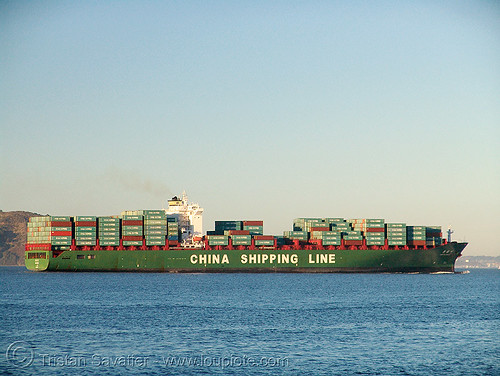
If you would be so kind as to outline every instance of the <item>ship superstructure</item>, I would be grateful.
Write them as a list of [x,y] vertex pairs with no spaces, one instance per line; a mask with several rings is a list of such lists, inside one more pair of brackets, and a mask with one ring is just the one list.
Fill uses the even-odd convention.
[[181,198],[174,196],[172,199],[168,200],[168,207],[165,211],[167,215],[177,217],[181,234],[181,243],[185,246],[194,245],[198,245],[202,246],[202,243],[199,241],[203,235],[203,210],[198,203],[189,203],[187,193],[184,191]]

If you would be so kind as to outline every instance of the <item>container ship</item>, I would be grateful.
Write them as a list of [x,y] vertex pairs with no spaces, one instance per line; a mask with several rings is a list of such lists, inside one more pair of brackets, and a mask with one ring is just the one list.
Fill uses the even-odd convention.
[[184,192],[181,198],[175,197],[168,201],[168,209],[125,211],[115,216],[47,216],[31,217],[28,223],[27,243],[25,247],[25,266],[33,271],[191,272],[320,272],[411,273],[454,272],[454,263],[468,243],[451,242],[451,230],[445,239],[440,226],[408,225],[404,223],[390,223],[378,218],[349,219],[339,218],[295,218],[292,229],[279,236],[264,234],[263,220],[235,220],[215,221],[214,230],[202,233],[202,221],[203,209],[197,204],[188,203],[188,196]]

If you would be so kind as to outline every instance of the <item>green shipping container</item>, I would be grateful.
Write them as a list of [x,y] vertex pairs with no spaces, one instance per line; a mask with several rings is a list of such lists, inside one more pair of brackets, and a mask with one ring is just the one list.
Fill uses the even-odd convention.
[[97,221],[100,223],[112,223],[119,222],[120,220],[119,218],[115,217],[108,216],[105,216],[101,217],[97,217]]
[[383,228],[385,227],[384,223],[367,223],[365,227],[368,228]]
[[388,245],[393,246],[395,245],[402,246],[406,245],[406,241],[400,241],[392,240],[388,240]]
[[123,218],[123,220],[143,220],[143,216],[141,215],[124,215]]
[[306,231],[285,231],[283,232],[284,236],[301,236],[308,235],[308,232]]
[[122,226],[122,229],[125,231],[138,231],[138,230],[142,231],[143,227],[144,226]]
[[337,241],[338,239],[339,243],[341,239],[340,235],[327,235],[322,237],[322,240],[328,240]]
[[261,231],[263,230],[263,226],[242,226],[244,227],[243,230],[250,231]]
[[166,226],[167,224],[166,220],[156,219],[148,219],[144,221],[144,225],[146,226],[153,225],[161,225]]
[[96,245],[96,241],[94,240],[76,240],[76,246],[94,246]]
[[72,227],[51,227],[51,231],[72,231]]
[[166,222],[166,215],[162,215],[159,214],[155,215],[148,215],[144,216],[144,219],[145,221],[150,220],[161,220]]
[[84,221],[92,221],[92,222],[97,220],[97,217],[95,216],[77,216],[73,218],[75,218],[75,222]]
[[344,218],[323,218],[323,221],[329,223],[337,223],[346,221],[344,219]]
[[251,241],[251,235],[231,235],[231,239],[236,240],[247,240]]
[[121,228],[121,223],[99,223],[97,227],[101,229],[114,228]]
[[251,244],[251,240],[233,240],[232,242],[233,246],[250,246]]
[[404,223],[386,223],[386,227],[389,228],[406,228],[406,224]]
[[105,233],[118,233],[118,234],[120,233],[120,229],[119,228],[113,229],[115,228],[107,228],[103,229],[100,229],[98,232],[99,235]]
[[341,242],[340,238],[338,239],[333,239],[329,240],[325,239],[322,239],[322,245],[325,246],[337,246],[341,244]]
[[126,230],[122,231],[122,236],[142,236],[143,234],[142,230],[140,231],[124,231]]
[[388,236],[387,238],[388,240],[399,241],[406,241],[406,236]]
[[99,242],[108,241],[118,241],[119,243],[120,238],[118,237],[101,237],[103,238],[99,238]]
[[407,231],[407,234],[410,235],[416,236],[417,235],[424,235],[424,236],[426,235],[426,231],[424,230],[425,231],[418,230],[414,230],[416,231]]
[[274,240],[254,240],[254,244],[257,246],[273,246],[274,244]]
[[159,215],[165,216],[166,214],[164,210],[154,209],[156,210],[144,210],[138,211],[138,215],[139,214],[146,216],[150,216]]
[[119,239],[118,241],[112,240],[108,240],[104,241],[101,241],[99,242],[100,246],[119,246]]
[[156,235],[149,235],[151,236],[147,236],[144,238],[151,240],[162,240],[166,239],[166,236]]
[[75,238],[78,242],[79,240],[84,241],[95,241],[96,237],[94,236],[78,236]]
[[87,227],[75,227],[75,231],[78,232],[93,232],[97,231],[97,228],[95,227],[91,227],[85,226]]
[[165,225],[148,225],[144,227],[144,229],[153,230],[167,230],[167,226]]
[[72,244],[71,240],[69,241],[51,241],[51,244],[54,245],[58,246],[61,245],[70,245]]
[[306,227],[310,228],[313,227],[330,228],[330,223],[324,222],[316,222],[312,223],[308,223]]
[[371,233],[365,233],[365,237],[368,239],[384,239],[385,237],[384,233],[382,233],[375,235],[371,235]]
[[209,240],[209,245],[212,246],[218,246],[216,245],[227,246],[228,244],[228,240],[216,239],[212,239],[214,240]]
[[142,246],[143,244],[143,242],[141,241],[123,241],[123,245],[126,246]]
[[379,239],[367,239],[366,244],[368,245],[366,246],[377,245],[384,245],[385,243],[385,239],[377,240]]
[[75,237],[78,238],[83,236],[84,237],[88,236],[96,238],[96,232],[90,232],[92,231],[87,232],[83,232],[83,231],[81,232],[77,232],[75,233]]
[[163,246],[167,243],[166,242],[165,240],[150,240],[146,239],[146,246]]
[[228,236],[224,235],[209,235],[208,238],[210,240],[228,240]]
[[250,233],[250,235],[263,235],[263,226],[243,226],[243,230],[251,232]]
[[120,225],[119,221],[117,222],[107,222],[101,223],[101,221],[98,225],[99,228],[107,228],[120,227]]
[[385,219],[367,219],[366,218],[365,223],[370,224],[383,224],[385,223]]
[[53,241],[69,241],[71,242],[72,237],[70,236],[52,236],[51,239]]
[[108,236],[115,236],[119,237],[120,233],[119,231],[100,231],[99,233],[99,237]]
[[145,230],[144,233],[146,236],[153,235],[167,235],[167,231],[165,230]]
[[62,221],[66,222],[71,221],[71,217],[69,216],[52,216],[48,217],[42,217],[45,218],[49,218],[50,222],[51,221],[59,222]]

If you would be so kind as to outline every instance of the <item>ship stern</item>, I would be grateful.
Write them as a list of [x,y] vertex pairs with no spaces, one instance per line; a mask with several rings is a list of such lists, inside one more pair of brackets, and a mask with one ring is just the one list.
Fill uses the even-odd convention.
[[29,251],[25,251],[25,265],[28,270],[33,271],[44,271],[48,269],[50,257],[51,257],[51,251],[41,250],[31,250]]

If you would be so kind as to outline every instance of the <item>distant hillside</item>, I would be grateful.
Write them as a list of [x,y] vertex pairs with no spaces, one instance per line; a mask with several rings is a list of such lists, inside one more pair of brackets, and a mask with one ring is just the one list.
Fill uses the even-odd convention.
[[500,269],[500,256],[492,257],[494,256],[463,256],[456,260],[456,265],[455,263],[456,268],[463,268],[467,269],[474,268],[488,268]]
[[30,217],[40,215],[36,213],[21,211],[16,211],[6,212],[0,211],[0,265],[24,265],[24,248],[26,240],[27,228],[27,223]]

